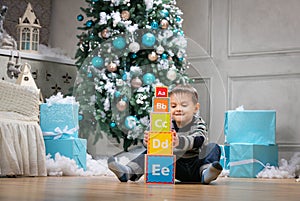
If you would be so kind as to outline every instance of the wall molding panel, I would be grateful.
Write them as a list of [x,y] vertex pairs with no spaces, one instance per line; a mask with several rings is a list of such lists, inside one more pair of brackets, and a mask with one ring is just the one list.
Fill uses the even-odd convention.
[[300,95],[299,91],[300,85],[300,74],[285,74],[271,75],[249,76],[228,76],[228,105],[229,109],[234,109],[239,106],[243,105],[246,110],[276,110],[276,128],[277,134],[276,138],[278,144],[282,144],[283,147],[292,145],[295,146],[300,147],[300,135],[298,134],[300,129],[299,120],[300,116],[299,112],[300,104]]
[[300,53],[300,40],[299,36],[300,32],[300,18],[298,11],[300,8],[299,4],[297,0],[289,0],[285,1],[277,0],[272,0],[272,4],[267,0],[254,0],[250,1],[244,0],[229,0],[228,11],[228,57],[243,56],[268,55],[269,54],[277,54]]

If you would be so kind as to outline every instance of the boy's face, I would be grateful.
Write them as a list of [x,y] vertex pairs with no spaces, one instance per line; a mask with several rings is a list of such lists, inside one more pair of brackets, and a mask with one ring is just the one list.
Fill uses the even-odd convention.
[[180,94],[172,94],[170,97],[171,105],[171,113],[172,117],[175,121],[178,127],[183,127],[190,123],[192,120],[195,113],[200,109],[200,105],[199,103],[195,104],[192,100],[192,94],[182,93]]

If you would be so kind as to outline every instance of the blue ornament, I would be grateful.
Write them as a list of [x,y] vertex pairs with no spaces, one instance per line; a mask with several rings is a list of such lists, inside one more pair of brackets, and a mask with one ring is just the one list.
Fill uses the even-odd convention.
[[165,53],[163,53],[161,57],[163,59],[167,59],[168,57],[169,56]]
[[128,98],[125,96],[121,99],[126,102],[128,101]]
[[134,116],[128,116],[125,118],[125,122],[124,123],[126,128],[130,130],[134,129],[136,126],[138,122],[138,119]]
[[120,37],[115,38],[113,41],[113,45],[115,48],[120,50],[125,48],[126,46],[126,42],[124,38],[119,36]]
[[88,79],[89,78],[92,78],[93,76],[93,74],[91,72],[87,74]]
[[116,91],[114,94],[115,97],[118,98],[120,97],[121,93],[120,91]]
[[152,84],[155,80],[156,79],[154,75],[151,73],[146,73],[143,77],[143,83],[147,85],[148,85]]
[[156,30],[157,29],[159,28],[159,24],[155,21],[154,20],[151,24],[151,28]]
[[81,121],[83,120],[84,116],[81,114],[78,115],[78,120]]
[[103,58],[99,57],[100,56],[97,56],[93,57],[92,61],[92,65],[96,68],[100,68],[103,67],[104,63],[104,62]]
[[86,26],[90,28],[93,24],[93,22],[94,21],[90,20],[86,22]]
[[151,47],[155,44],[156,40],[155,36],[153,36],[155,35],[151,33],[147,33],[143,35],[142,38],[142,44],[146,46],[147,47]]
[[125,72],[122,76],[122,80],[125,81],[127,80],[127,74]]
[[115,122],[111,122],[110,125],[111,128],[115,128],[116,127],[116,123]]
[[176,33],[174,34],[178,33],[178,29],[174,29],[173,32],[174,33]]
[[137,59],[137,55],[138,54],[135,53],[131,54],[131,58],[135,59],[136,57]]
[[176,17],[176,21],[179,22],[181,21],[181,17],[177,16],[179,17]]
[[169,16],[169,11],[165,9],[161,10],[163,11],[160,11],[161,16],[164,18],[170,17]]
[[179,34],[177,35],[184,36],[184,31],[181,31],[177,33]]
[[77,16],[77,20],[80,21],[82,21],[84,19],[83,14],[82,16],[81,14]]

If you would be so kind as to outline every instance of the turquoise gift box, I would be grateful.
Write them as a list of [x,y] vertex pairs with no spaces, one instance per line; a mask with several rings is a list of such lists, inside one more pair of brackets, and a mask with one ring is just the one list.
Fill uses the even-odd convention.
[[236,110],[226,111],[225,114],[224,131],[226,143],[247,143],[267,145],[270,144],[276,144],[276,111],[272,110],[242,110],[240,111]]
[[41,129],[43,133],[44,140],[57,139],[79,138],[78,137],[79,123],[78,116],[79,104],[56,104],[58,103],[52,104],[44,103],[40,105],[40,123]]
[[219,145],[221,150],[221,154],[220,163],[222,165],[223,169],[228,170],[229,170],[230,166],[229,167],[230,157],[230,145]]
[[229,176],[231,177],[254,178],[261,171],[267,166],[278,166],[278,145],[260,145],[256,144],[236,143],[231,143],[230,146],[230,171]]
[[46,155],[51,154],[52,159],[58,151],[62,156],[63,156],[67,157],[71,159],[74,159],[78,167],[83,169],[86,170],[86,166],[87,144],[87,139],[75,138],[73,139],[68,139],[48,140],[44,140],[45,144],[46,151]]

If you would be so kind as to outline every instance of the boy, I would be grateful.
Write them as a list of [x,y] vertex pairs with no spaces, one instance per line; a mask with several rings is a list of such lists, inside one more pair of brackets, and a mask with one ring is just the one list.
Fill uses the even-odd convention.
[[[173,152],[176,156],[176,169],[175,178],[182,182],[196,182],[204,184],[208,184],[212,181],[216,179],[223,169],[219,162],[221,153],[220,148],[217,144],[207,144],[207,131],[205,122],[196,114],[199,112],[200,106],[198,102],[198,93],[191,85],[178,85],[169,93],[172,119],[172,123],[174,128],[173,133],[173,142],[174,148]],[[108,159],[108,166],[111,171],[115,173],[115,174],[121,182],[127,182],[128,180],[137,181],[144,173],[144,152],[126,165],[122,165],[116,162],[114,158],[112,157]],[[148,136],[148,131],[146,131],[144,137],[144,145],[147,146]]]

